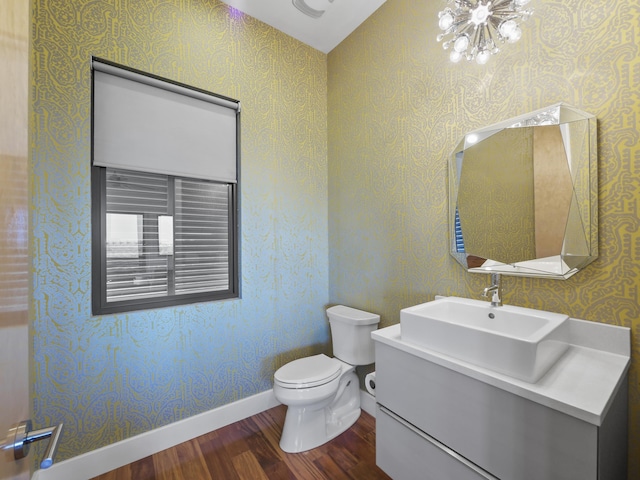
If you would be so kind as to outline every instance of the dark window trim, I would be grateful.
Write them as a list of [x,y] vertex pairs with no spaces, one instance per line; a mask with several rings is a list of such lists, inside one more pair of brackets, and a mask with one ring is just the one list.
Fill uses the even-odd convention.
[[[155,75],[128,67],[97,57],[91,57],[94,60],[185,88],[239,104],[236,116],[236,183],[229,183],[229,244],[230,290],[211,292],[117,302],[109,305],[106,300],[106,168],[93,166],[93,142],[91,142],[91,198],[92,232],[91,236],[92,278],[92,315],[103,315],[216,301],[242,298],[241,277],[241,250],[240,246],[241,232],[241,115],[240,104],[237,100]],[[94,77],[92,68],[91,79],[91,137],[93,140],[94,116]]]
[[230,290],[173,295],[143,299],[128,300],[108,303],[106,298],[106,168],[93,166],[91,178],[92,199],[92,315],[102,315],[176,306],[231,299],[240,297],[239,286],[239,227],[238,184],[229,184],[229,226],[228,231],[229,253]]

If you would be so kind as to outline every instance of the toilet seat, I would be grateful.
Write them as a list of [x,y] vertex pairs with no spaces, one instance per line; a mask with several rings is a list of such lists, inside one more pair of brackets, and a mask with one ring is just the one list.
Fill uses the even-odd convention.
[[338,360],[328,357],[324,354],[320,354],[295,360],[281,367],[275,372],[274,377],[277,384],[284,388],[299,389],[320,386],[328,383],[337,378],[341,372],[341,364]]

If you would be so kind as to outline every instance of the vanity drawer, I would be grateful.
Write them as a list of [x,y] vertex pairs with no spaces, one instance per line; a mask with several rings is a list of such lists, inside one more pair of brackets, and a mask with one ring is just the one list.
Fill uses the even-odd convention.
[[382,407],[378,404],[376,412],[376,439],[377,445],[376,464],[395,480],[498,480],[497,478],[484,471],[437,441]]
[[503,480],[595,480],[598,467],[598,427],[415,356],[380,342],[376,342],[376,401],[381,405],[482,468]]

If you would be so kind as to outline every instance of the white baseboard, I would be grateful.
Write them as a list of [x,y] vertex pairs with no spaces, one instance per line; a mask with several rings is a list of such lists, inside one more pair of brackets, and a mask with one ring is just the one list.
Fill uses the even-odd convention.
[[[272,389],[203,413],[86,453],[58,463],[47,469],[36,471],[30,480],[85,480],[105,473],[207,433],[274,407],[280,404],[275,398]],[[361,409],[375,417],[376,404],[375,397],[361,389]]]
[[30,480],[84,480],[97,476],[202,435],[281,404],[275,398],[272,389],[264,392],[150,431],[60,462],[45,470],[37,470]]
[[366,391],[361,389],[361,409],[363,410],[375,418],[376,414],[376,402],[375,397]]

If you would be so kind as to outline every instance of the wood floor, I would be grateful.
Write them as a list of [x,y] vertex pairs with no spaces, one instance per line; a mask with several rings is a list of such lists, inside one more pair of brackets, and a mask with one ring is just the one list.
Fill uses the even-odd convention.
[[93,480],[260,480],[264,479],[331,480],[351,479],[362,480],[391,479],[375,465],[375,419],[364,411],[358,421],[346,432],[319,448],[298,454],[287,454],[280,450],[278,444],[287,407],[281,405],[241,421],[199,437],[97,477]]

